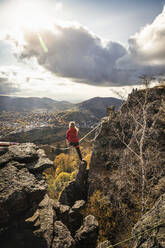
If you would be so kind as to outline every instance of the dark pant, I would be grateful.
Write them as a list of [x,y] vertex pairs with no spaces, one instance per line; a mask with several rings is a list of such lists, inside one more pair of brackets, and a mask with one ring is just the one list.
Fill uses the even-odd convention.
[[69,144],[75,147],[76,150],[80,159],[81,160],[82,160],[82,156],[79,145],[79,142],[70,142]]

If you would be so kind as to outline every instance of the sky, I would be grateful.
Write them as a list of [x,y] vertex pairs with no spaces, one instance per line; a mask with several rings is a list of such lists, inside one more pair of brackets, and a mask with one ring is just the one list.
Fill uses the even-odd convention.
[[48,97],[58,100],[66,100],[72,102],[80,102],[87,99],[98,96],[103,97],[118,97],[119,95],[124,98],[131,92],[132,88],[141,87],[141,83],[139,77],[146,75],[150,77],[164,77],[165,73],[165,0],[34,0],[0,0],[0,95],[31,97]]

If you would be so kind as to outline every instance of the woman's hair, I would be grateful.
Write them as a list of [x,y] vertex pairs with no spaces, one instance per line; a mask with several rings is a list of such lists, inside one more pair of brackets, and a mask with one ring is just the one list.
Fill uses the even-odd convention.
[[79,130],[76,126],[74,121],[70,121],[72,122],[69,122],[69,128],[72,127],[74,127],[77,131],[78,133]]

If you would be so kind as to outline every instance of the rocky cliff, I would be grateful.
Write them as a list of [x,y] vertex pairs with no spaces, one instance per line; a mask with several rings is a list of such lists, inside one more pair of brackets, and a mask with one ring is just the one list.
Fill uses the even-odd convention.
[[[47,188],[46,181],[43,174],[44,170],[53,166],[53,162],[46,157],[44,151],[35,145],[30,143],[10,146],[7,148],[0,148],[0,234],[0,248],[28,248],[32,247],[39,248],[70,248],[87,247],[92,248],[96,247],[96,243],[98,234],[98,223],[95,217],[91,215],[87,216],[84,219],[80,211],[84,207],[85,201],[81,199],[87,196],[87,190],[84,190],[81,186],[87,182],[87,178],[86,163],[80,165],[79,171],[75,180],[66,188],[61,196],[61,203],[56,200],[50,199],[47,194]],[[76,190],[76,195],[73,194]]]
[[[165,191],[165,131],[165,88],[153,88],[139,91],[134,91],[129,95],[128,99],[122,106],[120,110],[116,112],[112,109],[107,117],[102,120],[102,124],[97,131],[90,167],[88,182],[89,186],[88,195],[88,199],[98,190],[103,193],[102,200],[106,199],[109,203],[109,207],[112,211],[112,221],[115,223],[111,227],[107,235],[111,242],[115,243],[131,236],[131,230],[138,220],[138,230],[141,230],[145,218],[142,214],[149,215],[152,219],[152,213],[148,214],[148,212]],[[135,247],[165,247],[157,241],[154,246],[152,242],[145,240],[146,234],[144,235],[143,241]],[[153,218],[163,221],[163,214]],[[162,199],[161,204],[161,208],[165,207]],[[163,227],[160,234],[165,235]],[[131,243],[127,243],[128,247],[133,247]],[[150,220],[150,227],[155,222]],[[158,210],[155,206],[155,217]],[[118,246],[121,247],[126,247],[126,244]],[[134,230],[136,233],[137,226]]]
[[30,247],[27,245],[32,243],[36,244],[41,242],[35,238],[33,234],[33,228],[28,225],[25,220],[32,215],[34,211],[38,208],[38,205],[43,198],[46,193],[47,186],[44,177],[42,173],[45,169],[52,166],[52,162],[48,159],[46,157],[43,151],[39,149],[33,144],[24,144],[17,146],[11,146],[8,148],[1,148],[0,153],[0,213],[0,238],[1,242],[0,243],[1,247]]

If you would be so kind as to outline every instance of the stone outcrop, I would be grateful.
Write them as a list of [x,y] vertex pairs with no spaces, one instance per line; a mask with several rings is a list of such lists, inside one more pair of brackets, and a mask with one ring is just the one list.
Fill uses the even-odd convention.
[[61,194],[59,201],[62,205],[63,204],[70,206],[73,206],[76,201],[81,200],[85,200],[86,202],[87,196],[88,186],[87,182],[88,176],[88,170],[86,170],[87,164],[86,160],[85,162],[84,160],[81,164],[80,162],[78,173],[75,180],[70,183],[64,190]]
[[47,194],[47,187],[43,171],[48,168],[53,167],[53,162],[46,158],[44,151],[35,145],[30,143],[15,145],[0,149],[0,212],[0,232],[1,248],[23,248],[21,247],[28,248],[32,247],[39,248],[71,248],[86,247],[93,248],[93,245],[96,241],[98,233],[98,224],[93,215],[84,220],[82,214],[80,213],[85,204],[85,201],[81,199],[87,195],[87,190],[86,185],[87,179],[86,162],[80,165],[79,171],[75,180],[73,183],[72,189],[76,189],[76,193],[80,196],[74,196],[70,202],[68,191],[64,189],[66,203],[71,203],[70,206],[62,204],[56,200],[50,199]]
[[[1,148],[0,165],[0,233],[2,242],[0,246],[5,248],[13,246],[22,247],[26,247],[26,241],[39,244],[42,243],[35,238],[32,233],[34,229],[24,221],[32,215],[37,208],[39,203],[43,198],[47,190],[47,186],[44,177],[42,173],[46,168],[52,167],[52,162],[47,159],[43,151],[33,144],[25,144],[10,146],[7,148]],[[8,239],[4,238],[8,235]]]
[[81,213],[80,212],[83,207],[84,207],[85,203],[85,201],[81,200],[78,201],[77,200],[73,206],[74,207],[70,207],[66,205],[63,205],[58,202],[55,205],[54,203],[54,208],[56,212],[57,218],[63,222],[68,228],[73,236],[74,236],[75,232],[79,229],[83,222],[83,217]]
[[80,228],[81,229],[77,230],[75,237],[77,243],[77,247],[83,248],[88,247],[95,248],[96,246],[97,239],[98,235],[99,226],[97,221],[95,217],[91,215],[87,215],[89,216],[85,217],[83,224]]
[[[142,233],[141,235],[137,237],[132,246],[134,248],[146,248],[144,247],[151,248],[164,248],[165,246],[165,194],[163,194],[155,204],[152,209],[142,216],[142,218],[138,221],[133,230],[132,235],[136,235],[140,233]],[[151,230],[147,232],[150,228]]]
[[56,221],[54,224],[54,237],[52,245],[52,248],[64,248],[62,247],[71,248],[76,248],[74,239],[72,237],[66,226],[60,221]]
[[54,204],[55,204],[54,200],[50,199],[47,194],[46,194],[43,200],[40,202],[38,207],[35,213],[30,218],[26,219],[26,222],[31,224],[35,229],[34,231],[34,235],[39,239],[44,239],[45,245],[44,247],[48,247],[46,248],[52,247],[52,243],[54,238],[54,222],[57,221],[58,217],[57,219],[56,213],[54,209]]
[[62,205],[56,200],[51,200],[46,194],[44,198],[41,202],[37,210],[32,217],[26,220],[29,223],[37,229],[34,232],[36,237],[40,240],[45,240],[41,247],[52,248],[64,248],[62,247],[71,248],[87,247],[91,248],[95,247],[98,234],[98,224],[94,216],[87,216],[83,221],[83,217],[79,211],[84,207],[85,202],[83,200],[75,202],[74,206],[72,208],[66,205]]

